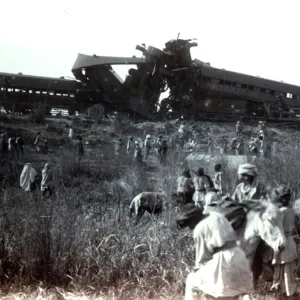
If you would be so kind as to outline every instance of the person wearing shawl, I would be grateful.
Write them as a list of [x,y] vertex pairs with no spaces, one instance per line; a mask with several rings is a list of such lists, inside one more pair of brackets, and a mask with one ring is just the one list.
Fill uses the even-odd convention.
[[36,176],[37,174],[36,170],[32,167],[31,163],[26,163],[23,168],[22,172],[20,176],[20,186],[24,191],[29,192],[34,191],[36,186],[35,183]]
[[250,163],[246,163],[239,166],[238,171],[238,175],[240,183],[237,186],[232,197],[235,202],[242,203],[249,200],[259,200],[267,198],[267,193],[266,188],[263,184],[258,182],[257,179],[258,171],[256,166]]
[[180,202],[181,204],[192,203],[193,201],[193,195],[194,191],[193,182],[191,178],[191,174],[190,174],[189,170],[185,170],[181,173],[183,174],[177,179],[177,194],[180,198]]
[[42,176],[41,187],[42,197],[44,197],[47,193],[48,192],[50,197],[52,195],[53,187],[53,174],[52,170],[51,165],[50,163],[46,163],[42,171]]
[[199,290],[209,296],[220,299],[230,297],[237,299],[241,295],[249,294],[253,292],[253,287],[250,267],[244,251],[236,245],[236,238],[234,230],[225,216],[216,212],[211,212],[206,215],[202,213],[201,209],[193,204],[187,204],[182,210],[181,214],[177,220],[177,224],[178,228],[188,227],[193,230],[193,236],[195,244],[196,254],[194,271],[189,274],[186,279],[185,300],[192,300],[194,290]]
[[287,242],[285,249],[277,256],[273,256],[272,265],[274,266],[273,283],[271,290],[275,290],[281,294],[284,294],[288,297],[294,295],[296,292],[296,283],[294,273],[295,263],[297,259],[297,250],[296,245],[294,239],[292,235],[293,229],[295,222],[295,213],[291,205],[291,196],[292,194],[290,189],[283,185],[281,185],[273,189],[270,199],[274,203],[279,207],[282,212],[283,216],[283,228],[286,236]]

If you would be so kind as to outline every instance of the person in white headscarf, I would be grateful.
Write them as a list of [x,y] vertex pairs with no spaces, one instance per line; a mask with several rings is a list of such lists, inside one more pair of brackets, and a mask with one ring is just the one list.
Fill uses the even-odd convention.
[[225,216],[216,212],[211,212],[207,214],[203,214],[200,208],[192,204],[186,204],[176,221],[178,228],[188,227],[193,230],[193,234],[196,252],[195,259],[195,266],[194,271],[187,275],[185,291],[185,300],[194,300],[194,290],[203,292],[210,299],[239,299],[239,296],[251,294],[254,291],[249,263],[244,252],[236,243],[236,236],[233,228]]
[[240,182],[237,186],[234,193],[232,198],[235,202],[242,203],[248,200],[258,200],[267,198],[267,190],[264,184],[258,182],[257,178],[258,170],[256,166],[250,163],[246,163],[239,166],[238,171],[238,178]]
[[26,163],[23,168],[22,172],[20,176],[20,186],[23,190],[27,192],[34,191],[36,186],[35,183],[36,176],[37,174],[36,170],[32,167],[31,163]]
[[52,170],[51,165],[50,163],[46,163],[42,171],[42,172],[41,190],[43,198],[47,193],[48,191],[49,195],[50,196],[51,196],[53,191],[53,174]]

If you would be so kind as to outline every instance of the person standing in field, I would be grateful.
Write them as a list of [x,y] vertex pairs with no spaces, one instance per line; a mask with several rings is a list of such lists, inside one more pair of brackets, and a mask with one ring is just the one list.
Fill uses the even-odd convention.
[[196,250],[194,270],[187,276],[184,300],[194,300],[194,289],[208,295],[208,299],[238,300],[240,296],[249,294],[254,291],[249,263],[243,250],[237,245],[235,231],[225,216],[216,212],[211,212],[205,215],[200,208],[192,204],[187,204],[182,210],[181,214],[176,221],[178,228],[188,227],[193,230],[193,236]]
[[41,152],[41,134],[42,133],[38,132],[35,138],[34,145],[36,149],[37,152]]
[[10,156],[12,159],[16,157],[17,156],[16,141],[15,137],[13,134],[8,140],[8,150],[10,154]]
[[227,154],[228,152],[228,141],[224,135],[221,137],[221,141],[220,154]]
[[130,136],[127,142],[127,152],[128,156],[132,159],[134,155],[134,153],[135,147],[134,142],[132,135],[131,138]]
[[134,160],[137,165],[143,165],[143,156],[141,147],[138,142],[139,141],[135,141],[135,145]]
[[75,157],[78,161],[80,161],[84,155],[84,150],[82,141],[82,137],[81,136],[77,136],[77,138],[74,143],[74,147]]
[[72,140],[74,137],[74,130],[72,126],[69,127],[68,140]]
[[149,156],[151,148],[151,136],[149,135],[147,135],[145,141],[144,140],[145,154],[145,160],[147,160]]
[[47,194],[48,192],[49,196],[52,196],[54,187],[53,184],[53,174],[52,167],[50,163],[46,163],[42,171],[42,176],[41,187],[42,197],[45,197]]
[[215,191],[218,195],[222,195],[223,191],[223,178],[222,165],[220,164],[216,164],[215,167],[215,173],[213,179],[213,180]]
[[23,160],[24,152],[24,140],[20,134],[19,132],[17,135],[16,141],[16,145],[18,158],[19,158],[19,153],[20,155],[22,160]]
[[192,203],[193,201],[193,195],[194,191],[193,182],[191,178],[191,174],[190,174],[189,170],[185,170],[181,173],[183,174],[177,179],[177,194],[180,198],[180,202],[181,204]]
[[118,157],[119,156],[123,154],[123,150],[124,146],[122,138],[119,138],[115,143],[115,153]]
[[239,166],[238,171],[238,178],[240,182],[237,186],[232,197],[235,202],[242,203],[249,200],[256,199],[254,200],[267,199],[267,191],[265,185],[259,182],[257,177],[258,175],[258,170],[256,166],[250,163],[246,163]]
[[273,280],[273,284],[270,290],[274,290],[278,293],[288,297],[293,296],[296,292],[296,281],[294,273],[295,268],[295,264],[298,258],[296,245],[293,236],[293,230],[296,216],[294,211],[291,205],[291,201],[292,193],[290,189],[283,185],[281,185],[275,188],[274,188],[271,194],[271,201],[277,205],[280,209],[283,215],[282,223],[284,231],[286,236],[287,244],[283,251],[277,256],[273,256],[272,264],[274,268]]
[[208,154],[212,156],[214,151],[214,147],[213,140],[211,136],[209,136],[208,141],[207,147],[208,149]]
[[239,141],[241,137],[242,127],[242,125],[240,121],[237,121],[236,126],[236,137],[237,141]]
[[35,169],[32,167],[31,163],[26,163],[23,168],[22,172],[20,176],[20,186],[23,190],[27,192],[31,192],[35,191],[37,186],[36,183],[36,177],[37,173]]
[[160,164],[165,165],[167,161],[167,154],[168,148],[167,141],[165,140],[163,140],[161,145],[159,149],[159,154]]
[[1,158],[7,158],[8,152],[8,144],[5,133],[2,133],[0,138],[1,146]]
[[194,194],[193,195],[193,200],[196,206],[203,207],[204,207],[204,199],[207,192],[208,191],[210,190],[210,184],[207,177],[204,172],[204,168],[202,167],[200,167],[197,172],[196,176],[193,179],[193,183],[195,190]]

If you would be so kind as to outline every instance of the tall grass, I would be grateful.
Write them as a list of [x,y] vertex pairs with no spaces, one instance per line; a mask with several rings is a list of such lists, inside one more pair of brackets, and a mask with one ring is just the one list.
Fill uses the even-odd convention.
[[[66,289],[89,290],[100,295],[111,295],[120,299],[160,299],[183,294],[186,276],[194,265],[194,254],[192,234],[187,230],[179,231],[175,225],[176,216],[175,203],[170,203],[169,209],[158,219],[147,214],[138,225],[134,226],[134,221],[129,218],[129,203],[136,194],[142,191],[164,189],[167,193],[171,202],[171,195],[175,188],[175,182],[180,170],[179,162],[171,159],[168,165],[154,170],[136,168],[126,160],[114,158],[105,162],[101,159],[101,166],[79,164],[73,161],[61,159],[61,183],[56,188],[55,194],[52,198],[41,200],[39,192],[35,195],[27,194],[16,187],[6,186],[1,189],[0,208],[0,280],[4,289],[12,285],[21,289],[26,285],[58,286]],[[260,172],[260,179],[272,187],[279,183],[287,183],[293,189],[295,197],[299,197],[300,160],[298,152],[293,152],[288,155],[275,157],[270,160],[260,160],[256,162]],[[233,192],[237,170],[227,168],[227,192]],[[208,164],[202,163],[208,169]]]

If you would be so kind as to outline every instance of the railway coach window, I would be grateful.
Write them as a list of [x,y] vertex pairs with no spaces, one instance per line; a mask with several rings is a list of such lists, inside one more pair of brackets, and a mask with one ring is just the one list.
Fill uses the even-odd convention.
[[291,99],[293,98],[293,95],[291,93],[287,93],[286,96],[286,98]]
[[254,86],[250,85],[248,85],[248,89],[249,91],[253,91],[254,90]]
[[260,91],[261,93],[265,93],[266,92],[265,88],[261,88]]

